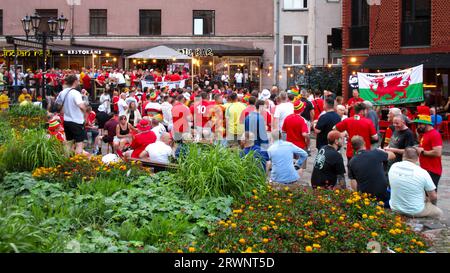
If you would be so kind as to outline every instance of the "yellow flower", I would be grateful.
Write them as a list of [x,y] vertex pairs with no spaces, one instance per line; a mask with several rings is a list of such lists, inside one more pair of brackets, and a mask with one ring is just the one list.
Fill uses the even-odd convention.
[[320,234],[320,236],[326,236],[327,232],[326,234],[326,231],[322,231],[318,234]]
[[281,213],[277,213],[277,216],[280,217],[283,215]]
[[233,210],[233,213],[240,213],[244,212],[240,209],[236,210]]
[[289,190],[289,187],[284,187],[284,190],[287,191]]
[[372,232],[371,235],[372,237],[376,237],[379,235],[375,232]]
[[179,250],[178,248],[177,253],[183,253],[183,252],[180,248]]
[[374,216],[370,215],[369,218],[370,219],[372,219],[370,220],[374,219]]
[[254,230],[250,227],[246,229],[250,232]]
[[272,209],[273,208],[270,204],[268,207],[268,209]]
[[315,248],[320,249],[321,246],[318,244],[313,244],[314,249]]
[[272,226],[273,229],[276,230],[279,228],[276,226]]
[[359,228],[360,226],[360,224],[358,223],[354,223],[353,226],[355,228]]
[[195,248],[193,247],[189,247],[188,251],[191,252],[195,252]]
[[402,248],[395,248],[394,250],[397,252],[402,252]]
[[305,249],[306,252],[312,252],[313,248],[310,246],[306,246]]
[[341,216],[339,218],[340,221],[343,221],[345,219],[343,218],[345,217]]
[[222,249],[218,251],[220,252],[218,253],[226,253],[227,251]]
[[263,232],[264,231],[267,231],[269,229],[267,228],[269,227],[266,226],[262,227]]
[[392,229],[390,229],[389,232],[390,234],[395,235],[396,235],[396,230]]
[[222,220],[220,220],[219,223],[219,225],[224,225],[226,223]]
[[253,251],[251,247],[248,247],[245,251],[245,253],[252,253]]
[[259,253],[263,253],[261,254],[267,253],[263,250],[260,250]]
[[395,226],[398,227],[402,227],[401,223],[396,223]]
[[313,222],[312,221],[308,221],[308,222],[303,225],[306,227],[314,225],[313,224]]
[[246,243],[246,240],[242,238],[239,240],[239,243],[244,244]]
[[256,195],[252,197],[256,200],[258,199],[258,196],[257,197]]
[[417,244],[418,245],[421,247],[425,246],[424,245],[424,243],[420,241],[418,241]]
[[350,199],[348,199],[345,201],[349,204],[352,204],[354,202]]
[[271,226],[272,225],[275,225],[275,222],[274,221],[270,221]]
[[254,210],[254,207],[250,206],[249,209],[250,210]]
[[268,243],[270,241],[266,238],[265,238],[261,241],[264,243]]
[[231,228],[236,228],[238,226],[234,223],[232,223],[231,226]]
[[362,217],[362,218],[366,219],[368,217],[367,214],[363,214]]

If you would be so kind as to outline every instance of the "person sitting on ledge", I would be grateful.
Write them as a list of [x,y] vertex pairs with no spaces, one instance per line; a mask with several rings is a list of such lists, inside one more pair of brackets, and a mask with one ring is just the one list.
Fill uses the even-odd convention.
[[437,200],[436,186],[434,184],[428,172],[417,165],[419,154],[417,149],[413,147],[408,147],[404,149],[403,160],[404,161],[393,164],[388,174],[391,188],[391,195],[390,206],[393,211],[412,217],[422,217],[441,218],[443,211],[431,203]]

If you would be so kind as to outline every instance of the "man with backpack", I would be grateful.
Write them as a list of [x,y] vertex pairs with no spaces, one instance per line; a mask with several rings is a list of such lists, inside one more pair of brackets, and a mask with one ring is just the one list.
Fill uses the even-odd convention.
[[84,125],[85,120],[86,106],[82,98],[81,94],[77,89],[79,86],[79,81],[75,75],[68,75],[65,79],[65,83],[66,87],[58,96],[55,103],[57,108],[63,108],[64,118],[64,129],[68,143],[75,142],[75,154],[83,154],[83,144],[84,140],[87,140],[87,134]]

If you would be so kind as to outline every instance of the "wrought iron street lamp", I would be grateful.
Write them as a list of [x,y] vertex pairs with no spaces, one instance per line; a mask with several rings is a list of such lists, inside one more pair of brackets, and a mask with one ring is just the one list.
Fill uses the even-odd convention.
[[39,28],[42,22],[42,17],[36,13],[30,16],[26,15],[21,21],[23,29],[26,35],[26,39],[28,40],[31,32],[33,32],[31,36],[37,41],[42,43],[43,57],[43,62],[42,66],[43,74],[43,80],[44,90],[46,85],[45,73],[47,69],[47,57],[46,53],[48,40],[53,41],[54,37],[60,36],[60,39],[63,40],[63,34],[66,28],[68,20],[63,14],[56,18],[50,18],[46,23],[48,27],[48,31],[43,31]]

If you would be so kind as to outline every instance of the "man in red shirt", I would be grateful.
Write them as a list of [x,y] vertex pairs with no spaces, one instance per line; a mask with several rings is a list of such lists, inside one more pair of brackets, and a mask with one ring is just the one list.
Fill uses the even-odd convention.
[[321,97],[321,93],[322,94],[320,90],[315,90],[314,93],[314,97],[315,97],[312,103],[314,107],[314,113],[315,111],[314,117],[314,121],[316,121],[318,120],[320,115],[324,110],[324,101]]
[[118,113],[118,101],[120,100],[119,93],[116,89],[114,92],[113,90],[113,100],[112,98],[113,106],[113,111],[114,113]]
[[[348,135],[348,139],[351,140],[355,135],[361,136],[364,140],[366,146],[366,150],[370,150],[372,141],[378,141],[378,136],[375,127],[373,123],[370,119],[366,118],[367,106],[363,103],[357,103],[354,107],[355,111],[355,115],[342,121],[335,126],[336,129],[341,132],[347,131]],[[347,146],[347,156],[349,162],[354,155],[354,152],[350,141],[348,141]]]
[[207,140],[211,135],[211,124],[209,123],[210,119],[210,115],[208,111],[211,104],[207,99],[208,95],[206,92],[201,92],[195,99],[194,103],[190,107],[190,112],[193,117],[194,127],[196,132],[195,137],[196,141],[200,141],[203,135]]
[[189,122],[191,119],[191,115],[190,110],[185,104],[186,100],[183,95],[178,95],[171,111],[172,112],[173,126],[173,137],[174,141],[179,142],[183,140],[182,136],[186,133],[190,133],[190,129]]
[[91,79],[88,73],[86,73],[82,79],[83,89],[85,89],[89,92],[87,93],[91,93]]
[[94,81],[97,83],[98,87],[102,87],[101,88],[105,87],[106,78],[104,70],[103,72],[102,70],[101,74],[98,75],[96,80]]
[[306,147],[308,147],[309,139],[309,131],[308,126],[305,120],[301,115],[306,107],[305,103],[299,99],[294,102],[294,114],[288,115],[285,119],[282,127],[282,131],[286,133],[286,141],[290,142],[302,149],[306,150]]
[[256,111],[256,97],[251,96],[248,100],[248,106],[242,113],[240,117],[240,123],[244,123],[246,117],[251,113]]
[[443,145],[442,138],[439,132],[433,128],[430,115],[418,115],[418,118],[414,122],[418,124],[417,127],[417,131],[419,134],[423,134],[420,140],[420,144],[417,150],[420,155],[419,159],[421,167],[427,171],[430,175],[435,185],[437,191],[438,184],[442,174],[442,149]]
[[[358,103],[361,103],[365,101],[363,99],[359,97],[359,91],[358,89],[354,89],[353,92],[353,97],[349,99],[347,103],[347,107],[349,115],[349,117],[353,117],[355,114],[354,106]],[[366,144],[367,146],[367,141]]]
[[174,82],[181,81],[181,75],[180,77],[179,73],[172,73],[174,74],[170,75],[170,81]]
[[131,150],[124,153],[124,157],[127,159],[134,158],[139,158],[139,156],[145,149],[148,145],[156,142],[157,138],[156,134],[152,131],[150,130],[152,129],[150,123],[147,119],[142,119],[137,126],[138,134],[136,134],[133,138],[130,148]]

